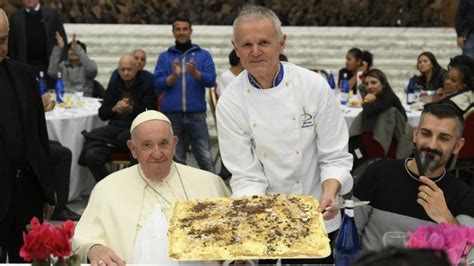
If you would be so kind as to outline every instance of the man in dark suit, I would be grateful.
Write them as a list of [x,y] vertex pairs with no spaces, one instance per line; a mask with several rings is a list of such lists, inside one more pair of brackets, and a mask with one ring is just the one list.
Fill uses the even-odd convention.
[[47,157],[49,153],[46,125],[42,102],[37,89],[34,75],[27,65],[5,58],[8,51],[8,19],[4,11],[0,8],[0,263],[5,263],[7,255],[10,263],[23,261],[19,256],[19,250],[22,244],[22,233],[25,229],[25,225],[35,216],[42,220],[46,209],[46,219],[51,215],[55,199],[53,188],[53,179],[50,178]]
[[[50,56],[56,41],[55,35],[57,31],[63,38],[65,43],[68,43],[65,31],[61,20],[58,13],[55,9],[40,4],[38,0],[22,0],[23,8],[20,8],[10,16],[10,22],[9,55],[10,58],[33,65],[36,76],[41,71],[47,72]],[[45,74],[49,88],[54,85],[51,79]],[[62,56],[62,60],[67,60],[67,50],[64,50]]]

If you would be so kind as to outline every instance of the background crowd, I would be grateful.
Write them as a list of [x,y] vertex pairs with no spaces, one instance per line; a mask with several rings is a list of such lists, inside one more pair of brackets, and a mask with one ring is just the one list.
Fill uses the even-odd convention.
[[[170,24],[175,17],[179,16],[189,18],[193,24],[204,25],[231,25],[243,5],[247,3],[251,3],[271,7],[282,20],[283,25],[294,26],[377,26],[430,27],[449,26],[452,19],[456,1],[442,0],[422,0],[418,1],[402,0],[393,0],[385,1],[383,5],[377,5],[375,0],[320,0],[298,1],[264,0],[237,1],[207,0],[203,1],[189,0],[168,0],[164,1],[156,0],[95,0],[91,1],[79,0],[45,0],[45,4],[54,7],[60,12],[61,18],[64,23],[115,23],[138,24]],[[21,6],[21,0],[0,0],[9,2],[11,6]]]

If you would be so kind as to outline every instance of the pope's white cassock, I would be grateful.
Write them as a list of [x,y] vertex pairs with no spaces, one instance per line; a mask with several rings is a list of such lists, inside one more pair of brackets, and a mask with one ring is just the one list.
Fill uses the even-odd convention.
[[[75,253],[79,254],[82,262],[86,262],[89,249],[96,244],[101,244],[110,248],[120,257],[128,263],[137,262],[134,256],[143,256],[144,249],[152,249],[165,254],[166,246],[166,232],[163,228],[150,235],[155,235],[155,239],[150,239],[149,229],[153,230],[154,226],[160,223],[160,219],[169,221],[172,203],[179,201],[195,199],[223,197],[229,196],[229,192],[221,178],[209,172],[179,164],[173,163],[169,175],[160,182],[153,182],[143,177],[143,172],[135,165],[114,173],[105,178],[94,187],[88,204],[76,228],[73,244]],[[147,245],[155,241],[154,246]],[[156,262],[160,262],[159,257]]]

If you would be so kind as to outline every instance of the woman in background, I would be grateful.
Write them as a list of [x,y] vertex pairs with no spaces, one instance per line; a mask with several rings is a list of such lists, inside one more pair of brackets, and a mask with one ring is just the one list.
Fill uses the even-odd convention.
[[352,90],[355,95],[357,92],[357,78],[358,71],[362,71],[364,73],[359,78],[363,80],[365,73],[371,69],[373,62],[373,55],[368,51],[362,51],[361,49],[354,47],[349,50],[346,55],[346,64],[345,62],[346,67],[339,70],[338,79],[338,86],[341,87],[341,81],[343,78],[344,74],[347,74],[347,81],[348,79],[350,89]]
[[352,48],[347,52],[346,57],[345,68],[343,68],[339,70],[338,79],[338,84],[339,88],[341,85],[341,81],[343,78],[344,74],[347,74],[347,81],[348,79],[350,89],[355,90],[357,83],[357,72],[362,65],[362,60],[361,58],[362,54],[362,50],[356,47]]
[[375,118],[379,114],[393,106],[398,109],[405,119],[406,122],[407,116],[405,110],[402,105],[400,99],[396,95],[392,89],[385,74],[381,70],[377,69],[371,69],[366,74],[364,82],[367,92],[363,100],[362,106],[363,110],[362,112],[364,118]]
[[453,105],[459,109],[465,114],[472,105],[473,99],[473,93],[474,83],[472,74],[470,69],[467,65],[457,64],[451,66],[446,77],[443,88],[438,89],[434,97],[433,98],[433,102],[448,103]]
[[442,87],[447,73],[447,71],[440,66],[436,58],[433,53],[424,51],[417,58],[417,72],[410,80],[415,87],[415,92],[420,94],[420,96],[424,102],[431,102],[431,98],[434,94],[437,89]]

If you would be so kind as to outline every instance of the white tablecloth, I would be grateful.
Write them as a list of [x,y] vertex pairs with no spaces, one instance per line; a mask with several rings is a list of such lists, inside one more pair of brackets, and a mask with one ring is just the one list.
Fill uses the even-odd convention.
[[[357,114],[358,115],[362,110],[362,107],[355,107],[341,106],[342,111],[344,112],[344,116],[349,129]],[[408,108],[405,108],[407,114],[408,122],[413,128],[418,127],[419,122],[421,114],[421,111],[413,110],[408,110]]]
[[80,131],[84,130],[89,131],[94,128],[102,126],[107,123],[99,119],[98,114],[98,109],[100,106],[99,99],[83,97],[84,105],[80,108],[72,108],[68,109],[56,108],[52,111],[46,113],[46,117],[48,133],[50,139],[59,141],[64,146],[69,148],[72,152],[72,158],[70,184],[69,201],[77,199],[82,195],[89,194],[95,183],[93,176],[87,168],[78,165],[77,162],[84,143],[84,138]]

